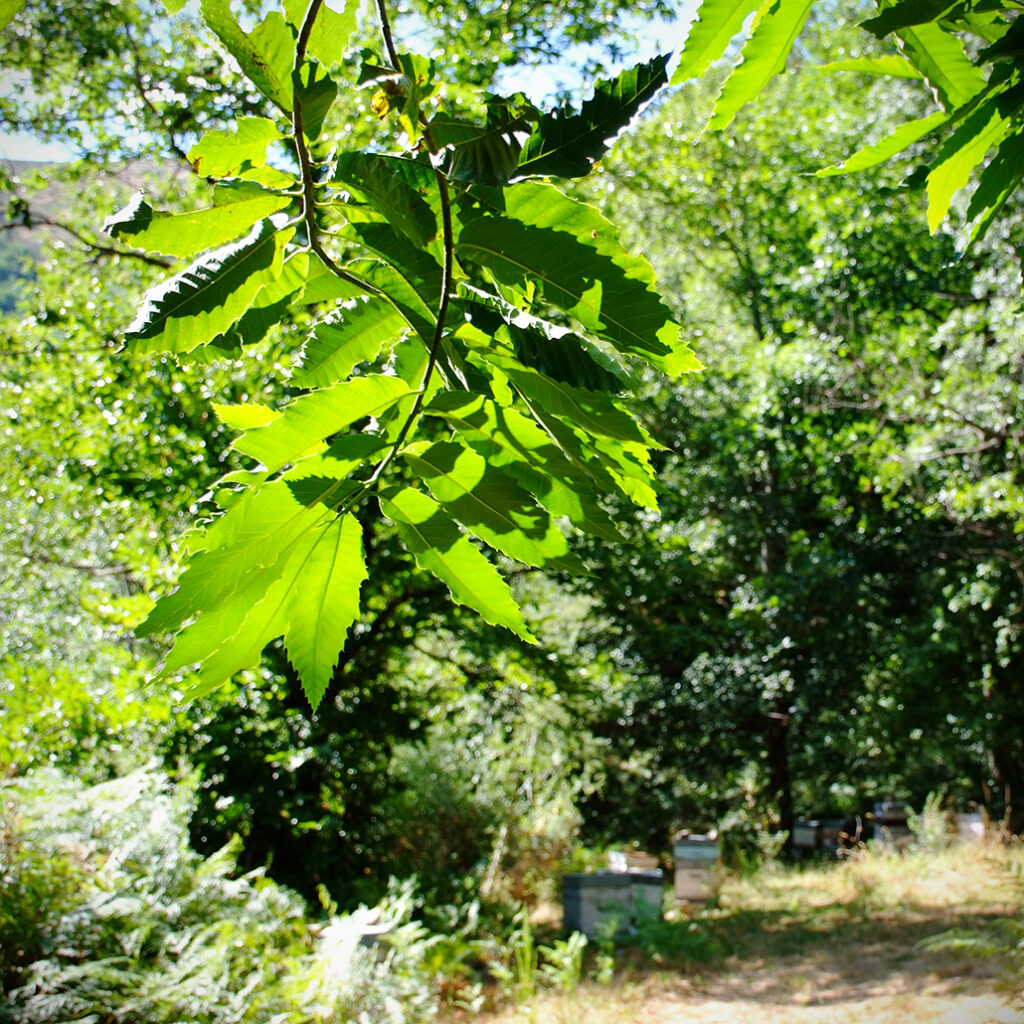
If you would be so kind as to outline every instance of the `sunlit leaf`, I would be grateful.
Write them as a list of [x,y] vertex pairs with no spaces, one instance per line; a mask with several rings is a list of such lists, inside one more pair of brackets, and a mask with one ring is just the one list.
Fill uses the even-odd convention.
[[928,219],[930,230],[935,233],[947,213],[955,193],[967,183],[974,168],[981,163],[990,148],[998,146],[1011,130],[1011,121],[1002,115],[996,103],[989,102],[979,107],[953,134],[942,147],[927,177]]
[[817,171],[817,176],[822,177],[858,171],[877,165],[899,153],[948,121],[948,115],[938,112],[921,119],[901,123],[891,133],[878,143],[865,147],[849,157],[843,163]]
[[260,428],[248,431],[233,444],[236,449],[261,462],[269,471],[275,471],[318,445],[327,438],[358,421],[370,417],[380,417],[411,391],[409,385],[397,377],[370,375],[341,383],[297,398],[272,422]]
[[394,487],[381,494],[380,503],[383,513],[394,522],[402,542],[421,568],[433,574],[445,584],[456,601],[476,611],[490,624],[503,626],[527,641],[535,641],[507,584],[489,561],[462,533],[456,524],[432,498],[410,487]]
[[187,352],[209,342],[232,326],[246,312],[260,288],[280,274],[284,247],[292,230],[282,230],[282,220],[269,218],[258,223],[245,239],[208,253],[181,273],[150,291],[136,320],[126,329],[125,338],[140,352],[161,350]]
[[352,515],[333,519],[319,531],[317,542],[302,566],[301,585],[295,589],[288,603],[288,627],[284,635],[284,643],[289,659],[297,672],[310,705],[316,711],[330,682],[348,630],[358,617],[360,588],[367,575],[363,554],[362,527]]
[[729,43],[740,31],[746,18],[760,7],[762,0],[702,0],[694,20],[689,29],[677,68],[673,74],[671,82],[675,85],[703,75],[712,63],[723,56]]
[[302,350],[302,364],[293,374],[293,382],[302,388],[325,387],[347,378],[356,364],[375,360],[386,340],[398,338],[406,323],[393,305],[381,299],[371,298],[339,311],[316,325]]
[[714,130],[721,130],[728,126],[740,109],[755,98],[772,78],[783,70],[790,51],[806,20],[814,0],[767,0],[742,51],[742,58],[726,80],[716,101],[714,111],[708,126]]
[[278,11],[273,11],[250,33],[245,33],[232,13],[229,0],[201,0],[200,8],[203,19],[237,61],[243,72],[264,95],[286,113],[290,113],[292,105],[291,71],[294,60],[294,37],[283,15]]
[[473,534],[509,557],[532,566],[544,566],[577,572],[582,570],[582,563],[569,553],[567,540],[548,515],[513,479],[491,466],[478,453],[457,443],[447,441],[430,444],[423,442],[406,450],[402,456],[415,474],[426,483],[434,496],[450,514]]
[[235,201],[222,203],[208,208],[177,214],[154,211],[140,191],[128,205],[105,222],[103,229],[113,237],[134,247],[175,257],[186,257],[233,240],[249,230],[253,224],[288,206],[292,201],[291,197],[270,193],[242,195]]

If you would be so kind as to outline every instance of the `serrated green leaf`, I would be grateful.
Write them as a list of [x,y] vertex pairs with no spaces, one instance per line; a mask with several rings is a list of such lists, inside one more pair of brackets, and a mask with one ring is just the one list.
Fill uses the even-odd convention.
[[298,305],[310,305],[324,303],[334,303],[366,295],[365,289],[354,283],[339,277],[314,253],[310,253],[310,263],[306,283],[298,300]]
[[359,592],[367,573],[363,556],[362,529],[358,521],[349,513],[326,524],[319,532],[318,542],[304,563],[300,586],[294,590],[288,605],[288,627],[284,635],[284,643],[289,659],[299,676],[303,689],[313,710],[317,709],[330,682],[348,631],[359,615]]
[[285,137],[272,119],[243,116],[234,130],[216,130],[208,132],[187,153],[188,158],[197,173],[206,177],[217,178],[231,177],[248,168],[265,164],[267,147],[272,142]]
[[329,388],[299,397],[289,404],[278,418],[264,427],[248,431],[233,444],[236,449],[261,462],[272,473],[322,443],[325,439],[357,421],[369,417],[379,418],[412,392],[408,384],[399,378],[380,375],[371,375],[340,383]]
[[927,81],[943,110],[949,113],[963,106],[984,89],[986,82],[984,75],[966,55],[960,40],[937,25],[925,24],[901,30],[900,35],[902,48]]
[[260,221],[245,239],[208,253],[181,273],[150,291],[138,316],[125,332],[126,341],[142,352],[167,351],[188,352],[227,331],[248,309],[260,288],[280,274],[284,249],[293,229],[283,229],[283,216]]
[[548,329],[542,329],[535,325],[522,326],[513,322],[508,327],[516,359],[556,381],[587,390],[614,393],[622,391],[624,387],[623,380],[602,365],[592,356],[588,340],[567,330],[547,325]]
[[137,635],[144,636],[175,630],[184,622],[229,600],[249,578],[278,563],[308,530],[323,519],[326,510],[306,508],[296,500],[284,484],[275,483],[258,490],[247,490],[229,511],[214,521],[199,538],[193,538],[191,557],[175,591],[158,601],[148,617],[136,630]]
[[983,237],[994,218],[1009,197],[1020,185],[1024,171],[1024,132],[1019,131],[1001,143],[997,156],[989,163],[981,174],[977,188],[972,196],[967,213],[968,220],[972,223],[971,242]]
[[213,612],[207,612],[181,632],[164,668],[164,674],[197,662],[196,683],[187,695],[192,699],[204,695],[224,682],[237,672],[257,665],[263,648],[276,637],[286,634],[293,622],[301,632],[304,618],[311,610],[303,603],[304,591],[299,581],[305,581],[313,563],[335,517],[325,509],[320,508],[320,521],[312,525],[283,556],[279,561],[246,580],[244,585]]
[[448,176],[451,180],[494,186],[504,186],[516,174],[522,149],[518,134],[527,134],[531,129],[531,122],[539,118],[539,113],[527,102],[493,97],[488,106],[488,123],[484,125],[445,114],[438,114],[430,122],[431,137],[439,148],[451,148]]
[[939,22],[960,0],[900,0],[884,8],[880,14],[861,23],[860,27],[880,38],[890,33],[929,22]]
[[646,431],[633,416],[608,395],[574,387],[546,376],[534,369],[519,363],[508,351],[493,343],[476,350],[481,359],[501,370],[513,386],[523,394],[543,405],[546,411],[563,418],[589,435],[598,435],[621,441],[634,442],[643,446],[657,446]]
[[423,306],[430,311],[429,319],[434,320],[432,310],[440,298],[442,283],[442,268],[429,250],[416,247],[404,236],[385,223],[351,223],[347,225],[347,232],[369,250],[379,255],[392,267],[396,269],[420,298]]
[[932,131],[947,123],[949,119],[948,115],[938,112],[921,119],[902,123],[887,136],[878,143],[865,147],[849,157],[842,163],[831,167],[820,169],[816,172],[817,176],[822,177],[854,172],[873,167],[899,153]]
[[741,59],[725,81],[716,102],[708,127],[713,130],[721,130],[727,127],[742,107],[758,96],[770,80],[784,69],[787,57],[807,18],[814,0],[765,0],[751,33],[743,48]]
[[26,0],[0,0],[0,30],[6,27],[25,5]]
[[396,173],[395,161],[360,152],[345,152],[337,157],[334,172],[334,180],[342,183],[359,194],[398,231],[420,249],[437,235],[437,221],[433,212],[420,193],[410,185],[407,174]]
[[298,387],[317,388],[325,387],[347,378],[356,364],[373,360],[379,355],[385,342],[399,337],[405,326],[405,320],[392,304],[382,299],[372,298],[336,312],[315,326],[301,353],[302,364],[293,374],[292,380]]
[[979,61],[1012,61],[1019,62],[1024,60],[1024,26],[1018,16],[1007,28],[1001,18],[993,27],[994,33],[999,31],[998,37],[991,40],[991,44],[979,53],[978,57]]
[[898,55],[888,55],[879,57],[863,57],[836,61],[818,66],[817,70],[825,72],[850,72],[919,80],[923,78],[922,73],[905,57]]
[[698,362],[680,337],[679,329],[660,297],[643,282],[632,278],[607,256],[580,243],[568,233],[544,228],[535,228],[504,217],[484,217],[464,225],[455,249],[460,258],[488,267],[500,282],[521,288],[534,281],[541,286],[545,299],[578,319],[585,328],[610,341],[620,352],[638,355],[673,377],[700,367]]
[[428,302],[417,290],[414,284],[396,267],[389,263],[375,262],[359,265],[357,269],[360,277],[379,288],[400,312],[415,334],[428,349],[436,327],[436,315]]
[[520,154],[518,175],[524,177],[533,176],[580,177],[589,173],[594,162],[604,155],[613,139],[667,82],[666,67],[669,58],[665,55],[628,69],[612,80],[600,80],[596,83],[593,96],[582,104],[578,114],[566,105],[543,115],[534,127]]
[[607,257],[629,277],[653,288],[656,284],[656,276],[649,262],[641,256],[634,256],[627,252],[620,239],[618,229],[593,206],[568,196],[552,183],[524,181],[500,192],[474,190],[473,195],[482,206],[533,227],[552,229],[570,234],[580,243]]
[[510,558],[531,566],[555,568],[572,572],[582,572],[584,567],[569,551],[567,540],[548,515],[514,480],[489,464],[479,454],[455,442],[445,441],[431,444],[425,442],[406,448],[403,458],[415,474],[426,483],[433,495],[449,513],[471,533]]
[[620,539],[614,522],[598,503],[590,479],[573,464],[553,442],[551,436],[531,420],[512,409],[502,407],[484,396],[446,391],[436,396],[424,409],[425,414],[442,418],[453,427],[468,444],[489,463],[514,479],[556,517],[564,517],[585,532],[612,540]]
[[1000,144],[1011,130],[1011,121],[1002,115],[996,102],[989,101],[980,106],[950,137],[942,147],[928,175],[927,182],[928,214],[929,229],[935,233],[948,211],[955,193],[966,184],[974,168],[981,163],[989,149]]
[[671,84],[675,85],[702,76],[712,63],[723,56],[729,43],[740,31],[746,18],[758,9],[763,0],[702,0],[694,21],[690,26],[678,65],[672,77]]
[[292,105],[292,88],[291,75],[295,51],[295,38],[282,13],[273,10],[251,33],[244,32],[231,12],[229,0],[201,0],[200,8],[203,19],[207,25],[218,37],[228,51],[237,61],[243,73],[260,91],[286,114],[290,114]]
[[488,560],[461,532],[455,523],[432,498],[412,488],[391,488],[380,496],[381,511],[394,522],[403,544],[421,568],[433,574],[447,586],[454,600],[476,611],[490,624],[503,626],[529,642],[535,642],[506,583]]
[[[228,331],[214,339],[207,348],[211,350],[215,347],[235,352],[241,351],[243,346],[255,344],[263,339],[271,328],[283,322],[292,308],[297,303],[306,283],[310,258],[308,250],[291,253],[283,262],[280,275],[263,285],[244,314]],[[192,355],[205,350],[193,349]]]
[[113,237],[143,250],[175,257],[186,257],[229,242],[250,229],[257,222],[287,207],[292,201],[291,197],[270,193],[243,196],[234,202],[221,203],[212,207],[179,214],[154,211],[145,200],[145,193],[139,192],[128,205],[105,222],[102,229]]

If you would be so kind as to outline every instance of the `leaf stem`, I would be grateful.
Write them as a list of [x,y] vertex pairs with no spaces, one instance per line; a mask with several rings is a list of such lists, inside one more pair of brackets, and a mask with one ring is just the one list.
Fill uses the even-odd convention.
[[[451,196],[447,178],[437,162],[439,151],[427,125],[421,124],[423,134],[432,158],[433,169],[439,192],[442,220],[443,263],[441,291],[436,324],[423,377],[412,407],[397,436],[365,485],[351,501],[359,500],[380,478],[393,461],[421,412],[437,362],[447,323],[454,272],[454,235]],[[380,17],[382,34],[392,64],[397,68],[398,62],[384,0],[376,0]]]
[[301,73],[313,27],[324,0],[311,0],[298,33],[292,75],[293,100],[292,105],[292,123],[295,147],[301,175],[303,216],[310,247],[336,277],[354,285],[370,294],[381,296],[381,291],[375,286],[362,280],[342,269],[326,251],[321,243],[316,220],[316,199],[311,157],[305,140],[303,115],[300,97],[302,84]]
[[394,43],[390,25],[390,21],[387,12],[385,0],[376,0],[376,4],[380,21],[382,36],[392,67],[399,71],[399,64],[397,52]]

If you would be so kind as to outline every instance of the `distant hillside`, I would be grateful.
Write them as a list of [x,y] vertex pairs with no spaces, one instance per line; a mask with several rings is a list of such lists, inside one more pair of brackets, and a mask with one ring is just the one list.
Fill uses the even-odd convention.
[[[70,220],[66,213],[71,207],[72,191],[81,187],[81,179],[71,183],[62,179],[60,172],[64,165],[51,162],[19,160],[0,161],[0,201],[2,205],[4,226],[0,233],[0,314],[13,312],[35,278],[46,226],[26,227],[18,225],[19,213],[14,201],[21,195],[29,201],[32,217],[37,220],[61,222]],[[160,168],[147,160],[120,168],[114,176],[129,190],[137,188],[159,171],[166,177],[182,173],[179,167]]]

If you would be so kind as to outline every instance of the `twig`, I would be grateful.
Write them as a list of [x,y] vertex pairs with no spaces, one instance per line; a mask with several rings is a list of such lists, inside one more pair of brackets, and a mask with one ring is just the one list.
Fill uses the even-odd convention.
[[375,286],[358,278],[339,267],[322,246],[316,221],[316,201],[311,158],[304,134],[304,122],[300,99],[302,67],[315,21],[324,0],[310,0],[297,40],[292,76],[293,92],[292,117],[294,140],[302,181],[303,217],[310,246],[313,251],[336,277],[354,285],[369,294],[381,295],[381,291]]

